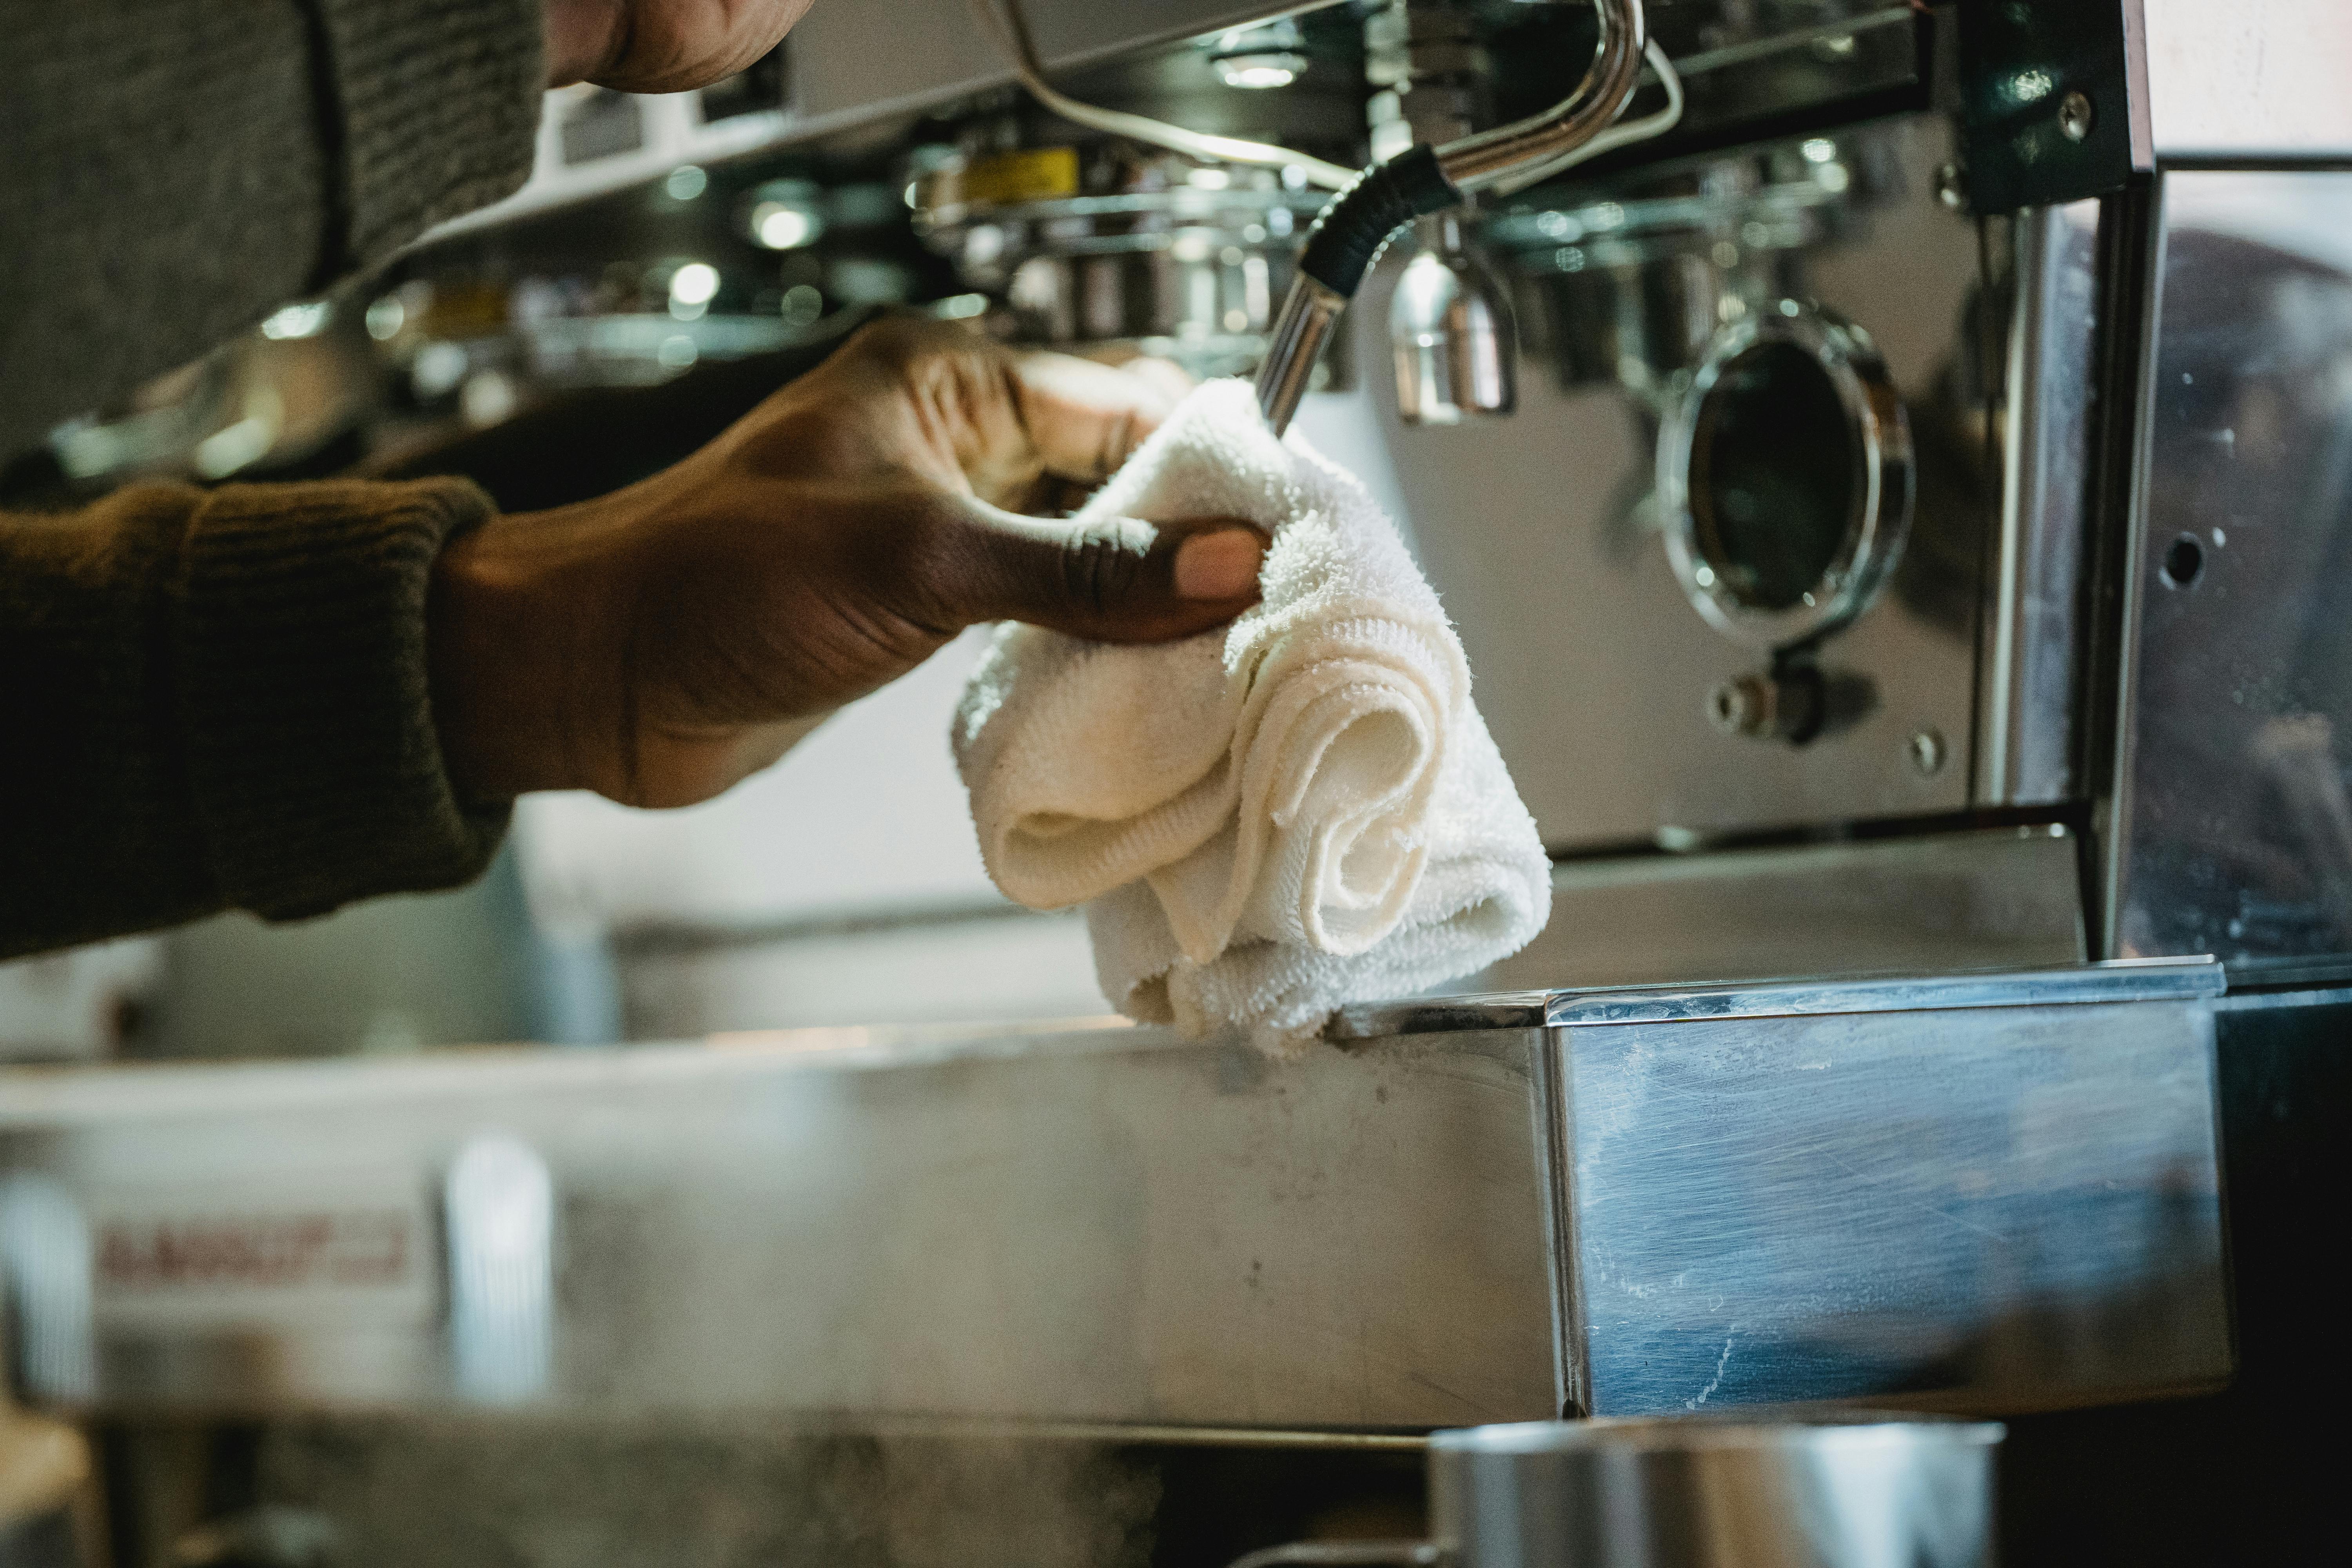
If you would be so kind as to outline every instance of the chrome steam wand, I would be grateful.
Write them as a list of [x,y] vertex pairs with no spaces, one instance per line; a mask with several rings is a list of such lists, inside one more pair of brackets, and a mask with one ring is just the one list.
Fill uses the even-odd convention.
[[1646,44],[1643,0],[1595,0],[1601,31],[1592,63],[1571,96],[1541,114],[1433,147],[1424,142],[1367,170],[1318,217],[1300,253],[1297,272],[1276,322],[1255,384],[1261,412],[1277,436],[1286,430],[1334,323],[1395,231],[1412,219],[1456,206],[1469,195],[1504,184],[1514,173],[1558,161],[1605,131],[1620,116],[1639,83]]

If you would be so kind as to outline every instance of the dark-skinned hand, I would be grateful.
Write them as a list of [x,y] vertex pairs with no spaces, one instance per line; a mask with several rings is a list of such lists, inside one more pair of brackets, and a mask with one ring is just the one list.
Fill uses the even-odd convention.
[[1152,642],[1189,637],[1225,622],[1255,599],[1263,537],[1234,520],[1078,524],[1022,514],[1113,471],[1171,409],[1182,382],[1168,366],[1117,368],[1056,354],[1015,353],[953,324],[895,319],[870,326],[691,457],[635,486],[571,507],[504,516],[451,542],[436,568],[430,614],[435,703],[447,767],[463,795],[486,802],[540,789],[588,788],[629,805],[674,807],[707,799],[773,761],[826,714],[909,670],[970,625],[1014,618],[1104,642]]
[[812,0],[543,0],[543,28],[549,86],[587,81],[630,92],[673,92],[701,87],[746,68],[772,47],[808,8]]

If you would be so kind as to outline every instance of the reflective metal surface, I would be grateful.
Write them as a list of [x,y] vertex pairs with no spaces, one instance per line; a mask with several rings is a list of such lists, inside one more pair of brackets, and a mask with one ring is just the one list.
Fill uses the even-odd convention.
[[1280,1565],[1296,1565],[1299,1568],[1369,1568],[1372,1565],[1400,1565],[1403,1568],[1423,1565],[1444,1564],[1448,1560],[1442,1550],[1423,1541],[1370,1541],[1367,1542],[1298,1542],[1255,1552],[1234,1561],[1230,1568],[1276,1568]]
[[1428,1442],[1429,1540],[1297,1543],[1251,1553],[1231,1568],[1275,1568],[1281,1564],[1441,1564],[1448,1568],[1987,1568],[1993,1560],[1993,1451],[2003,1436],[2000,1426],[1860,1411],[1777,1421],[1688,1415],[1664,1420],[1598,1420],[1496,1425],[1433,1433]]
[[1486,265],[1465,246],[1457,216],[1449,214],[1421,221],[1422,244],[1398,279],[1391,296],[1389,327],[1400,419],[1412,425],[1454,425],[1469,416],[1508,415],[1516,405],[1517,331],[1508,300]]
[[[1428,573],[1461,629],[1486,717],[1548,844],[1576,851],[1820,823],[1952,812],[1969,805],[1980,542],[1998,509],[1998,471],[1982,442],[1984,349],[1970,324],[1979,282],[1975,226],[1936,199],[1936,171],[1953,155],[1943,122],[1924,116],[1889,120],[1726,160],[1720,188],[1677,175],[1660,196],[1680,217],[1647,208],[1640,177],[1549,196],[1526,192],[1485,227],[1497,263],[1582,289],[1619,265],[1633,269],[1590,315],[1620,325],[1562,335],[1563,312],[1542,323],[1548,356],[1575,370],[1566,388],[1527,367],[1513,419],[1426,430],[1402,423],[1381,385],[1381,429]],[[1877,601],[1819,649],[1818,673],[1843,693],[1844,722],[1803,745],[1765,744],[1718,730],[1712,705],[1718,689],[1756,672],[1760,657],[1702,619],[1677,580],[1663,536],[1670,520],[1656,491],[1658,423],[1717,329],[1780,298],[1813,301],[1866,328],[1904,404],[1918,459],[1918,509],[1906,561]],[[1781,225],[1758,208],[1760,189],[1808,192]],[[1576,252],[1575,274],[1542,273],[1564,250]],[[1924,762],[1914,742],[1936,738]]]
[[[1598,30],[1591,65],[1570,94],[1540,113],[1455,139],[1435,149],[1441,183],[1460,195],[1475,195],[1559,159],[1591,142],[1622,113],[1639,83],[1647,33],[1643,0],[1594,0]],[[1320,345],[1321,332],[1312,329],[1275,332],[1256,375],[1257,402],[1277,435],[1286,429],[1296,405],[1295,387]],[[1301,277],[1293,283],[1281,314],[1285,322],[1312,323],[1345,306],[1346,297],[1315,279]],[[1491,322],[1478,328],[1464,321],[1448,333],[1464,352],[1455,367],[1464,384],[1454,390],[1455,403],[1476,406],[1478,377],[1466,353],[1476,335],[1492,333]],[[1352,212],[1343,193],[1318,222],[1346,221]],[[1492,412],[1502,412],[1508,397],[1496,373]],[[1357,279],[1330,279],[1352,294]],[[1387,241],[1381,235],[1370,253]],[[1417,406],[1407,420],[1421,418]]]
[[1669,559],[1694,607],[1717,628],[1752,646],[1777,649],[1809,641],[1845,626],[1872,605],[1906,542],[1916,496],[1908,419],[1867,330],[1791,299],[1760,300],[1717,332],[1675,405],[1659,445],[1658,496]]
[[[796,129],[804,134],[825,132],[926,108],[1012,79],[1011,68],[961,5],[923,5],[912,16],[904,0],[849,0],[813,7],[793,31]],[[1112,58],[1150,46],[1236,26],[1299,8],[1265,0],[1090,0],[1085,4],[1031,4],[1026,10],[1041,55],[1050,67],[1066,68]]]
[[0,1151],[16,1377],[31,1394],[65,1407],[212,1411],[497,1405],[628,1417],[663,1413],[1359,1431],[1897,1394],[1994,1410],[2115,1397],[2210,1381],[2226,1370],[2212,1163],[2209,964],[2163,963],[1934,981],[1526,994],[1355,1019],[1384,1033],[1275,1065],[1239,1046],[1096,1026],[795,1031],[711,1046],[11,1076],[0,1088]]
[[530,1145],[509,1135],[489,1132],[473,1137],[451,1160],[443,1186],[443,1228],[446,1236],[452,1371],[460,1397],[487,1404],[515,1404],[543,1394],[548,1382],[554,1321],[552,1185],[546,1163]]
[[[1560,1132],[1573,1250],[1572,1385],[1584,1410],[1632,1414],[1903,1392],[1990,1411],[2111,1398],[2125,1391],[2217,1384],[2231,1370],[2217,1189],[2210,1004],[2185,1001],[1759,1016],[1748,1020],[1570,1025]],[[1929,1005],[1939,986],[1920,986],[1911,1004]]]
[[[443,233],[490,225],[665,175],[683,164],[700,164],[904,119],[1011,82],[1013,68],[962,5],[908,5],[906,0],[828,0],[798,21],[782,47],[742,76],[698,92],[632,96],[579,84],[547,94],[533,175],[516,195],[444,227]],[[1292,8],[1261,0],[1101,0],[1083,5],[1031,4],[1029,13],[1040,53],[1055,68],[1081,66],[1262,19]]]
[[1605,992],[1556,994],[1547,1014],[1555,1024],[1648,1022],[1711,1017],[1759,1017],[1957,1008],[2044,1006],[2205,997],[2219,995],[2226,984],[2222,967],[2209,958],[2127,960],[2049,970],[1831,981],[1798,981],[1752,987],[1696,988],[1617,994]]
[[11,1173],[0,1178],[0,1268],[5,1268],[13,1368],[22,1384],[54,1400],[71,1401],[89,1398],[97,1389],[88,1330],[93,1263],[87,1217],[72,1193],[53,1178],[36,1173]]
[[1003,303],[994,331],[1027,342],[1124,348],[1173,358],[1202,377],[1248,373],[1256,366],[1291,278],[1298,237],[1328,199],[1300,164],[1354,167],[1364,135],[1360,26],[1346,12],[1323,12],[1252,34],[1227,34],[1134,54],[1060,79],[1076,99],[1203,134],[1278,144],[1298,154],[1286,166],[1217,162],[1214,144],[1181,154],[1071,122],[1032,98],[980,97],[923,127],[909,157],[908,201],[917,230],[969,286]]
[[1635,89],[1642,69],[1648,26],[1643,0],[1594,0],[1599,30],[1592,61],[1576,89],[1551,109],[1521,121],[1473,133],[1438,148],[1439,166],[1453,184],[1466,194],[1486,190],[1524,170],[1548,163],[1591,141],[1620,116]]
[[1197,376],[1232,375],[1255,367],[1291,273],[1296,237],[1325,199],[1320,193],[1284,183],[1278,171],[1203,167],[1177,155],[1062,146],[963,155],[915,182],[916,226],[931,247],[952,259],[970,286],[1004,298],[1021,341],[1056,345],[1117,345],[1176,360]]
[[1592,186],[1565,181],[1513,195],[1482,219],[1481,240],[1530,282],[1543,306],[1534,325],[1565,385],[1615,384],[1663,409],[1717,331],[1781,292],[1778,280],[1785,253],[1814,249],[1853,231],[1861,216],[1916,195],[1891,139],[1864,132],[1779,142],[1695,162],[1674,160],[1658,172]]
[[1861,976],[1842,980],[1779,980],[1734,986],[1619,987],[1494,994],[1360,1005],[1341,1011],[1330,1030],[1336,1039],[1368,1039],[1481,1027],[1515,1027],[1542,1022],[1553,1026],[1684,1022],[1715,1018],[1765,1018],[1963,1008],[2032,1007],[2209,998],[2221,994],[2226,984],[2222,966],[2209,959],[2140,959],[2057,968],[1922,975]]
[[2002,1436],[1999,1426],[1858,1413],[1841,1418],[1768,1423],[1745,1419],[1556,1423],[1481,1427],[1433,1435],[1429,1456],[1432,1543],[1461,1568],[1987,1568],[1993,1561],[1993,1451]]
[[1295,276],[1267,340],[1266,356],[1256,375],[1256,394],[1260,410],[1277,435],[1286,430],[1310,384],[1315,367],[1349,300],[1309,277]]
[[2077,840],[2061,831],[2037,827],[1913,836],[1887,840],[1561,863],[1554,868],[1554,914],[1546,930],[1528,948],[1489,971],[1479,983],[1503,988],[1675,983],[1702,973],[1712,980],[2071,964],[2086,957]]
[[[222,1411],[493,1405],[625,1416],[719,1412],[1371,1429],[1554,1414],[1559,1401],[1534,1031],[1396,1043],[1278,1068],[1244,1047],[1095,1024],[1057,1028],[813,1030],[703,1046],[18,1077],[0,1088],[0,1169],[37,1186],[36,1205],[9,1206],[7,1267],[16,1299],[45,1305],[38,1336],[16,1336],[16,1377],[49,1403]],[[544,1163],[544,1207],[523,1154]]]
[[2140,489],[2126,587],[2129,606],[2110,942],[2119,953],[2215,952],[2240,971],[2352,954],[2352,816],[2344,804],[2352,703],[2352,174],[2180,172],[2164,180],[2158,308]]
[[2099,307],[2097,202],[2021,213],[2012,225],[2014,255],[2007,372],[2001,407],[2002,504],[1987,600],[1975,788],[1979,805],[2051,805],[2068,799],[2083,786],[2077,764],[2084,561],[2094,410],[2089,395]]

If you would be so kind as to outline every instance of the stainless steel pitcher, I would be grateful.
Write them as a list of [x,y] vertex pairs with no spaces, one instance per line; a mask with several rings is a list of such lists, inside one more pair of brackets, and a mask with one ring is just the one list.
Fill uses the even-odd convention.
[[1431,1538],[1416,1542],[1291,1544],[1248,1555],[1233,1568],[1272,1568],[1277,1564],[1431,1564],[1452,1568],[1986,1568],[1992,1561],[1992,1457],[2003,1429],[1996,1424],[1859,1412],[1791,1419],[1756,1415],[1498,1425],[1435,1433],[1427,1456]]

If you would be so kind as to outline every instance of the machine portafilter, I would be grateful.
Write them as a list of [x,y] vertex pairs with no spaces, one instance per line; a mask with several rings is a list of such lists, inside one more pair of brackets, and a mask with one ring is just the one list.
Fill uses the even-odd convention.
[[[1620,116],[1639,83],[1646,41],[1643,0],[1597,0],[1600,34],[1592,63],[1571,96],[1539,115],[1433,146],[1420,143],[1384,163],[1371,166],[1319,215],[1300,253],[1297,272],[1274,328],[1255,384],[1260,410],[1277,435],[1287,428],[1331,328],[1394,232],[1407,223],[1456,207],[1469,195],[1499,185],[1518,172],[1558,160],[1600,135]],[[1507,361],[1508,335],[1496,332],[1493,307],[1499,298],[1477,287],[1476,273],[1457,270],[1440,254],[1433,263],[1450,274],[1444,281],[1431,275],[1431,308],[1433,371],[1441,363],[1453,385],[1453,366],[1475,360],[1477,332]]]

